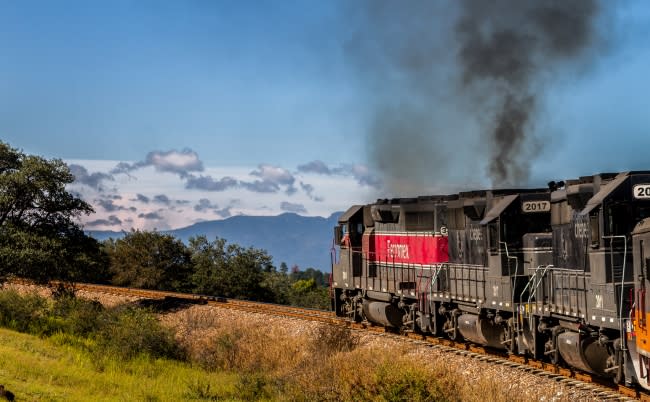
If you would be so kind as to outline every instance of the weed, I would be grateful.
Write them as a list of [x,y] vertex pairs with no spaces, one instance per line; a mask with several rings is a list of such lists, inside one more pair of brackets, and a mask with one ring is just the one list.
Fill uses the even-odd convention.
[[319,326],[312,340],[312,346],[314,354],[330,355],[341,352],[349,352],[355,349],[359,344],[359,336],[354,333],[351,329],[341,326]]
[[211,401],[218,401],[222,399],[221,395],[213,390],[210,383],[207,383],[203,381],[195,380],[188,385],[187,390],[185,395],[187,399],[195,399]]
[[270,398],[271,394],[267,386],[269,382],[266,376],[261,373],[248,373],[241,376],[236,386],[237,396],[243,400],[250,401]]

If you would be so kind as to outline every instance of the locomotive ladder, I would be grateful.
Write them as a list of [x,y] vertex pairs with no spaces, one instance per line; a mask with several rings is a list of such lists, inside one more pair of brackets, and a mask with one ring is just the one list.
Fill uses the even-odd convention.
[[[531,277],[526,286],[522,291],[520,295],[519,306],[520,313],[517,322],[517,332],[521,332],[521,326],[523,326],[523,315],[521,310],[523,309],[527,319],[531,332],[533,329],[533,321],[531,318],[533,314],[532,308],[530,308],[531,301],[534,299],[537,291],[542,282],[542,280],[550,268],[551,270],[554,266],[550,264],[545,267],[541,265],[536,268],[534,273]],[[529,291],[528,298],[525,307],[523,304],[523,295],[528,289]],[[535,300],[536,307],[539,308],[538,301]]]

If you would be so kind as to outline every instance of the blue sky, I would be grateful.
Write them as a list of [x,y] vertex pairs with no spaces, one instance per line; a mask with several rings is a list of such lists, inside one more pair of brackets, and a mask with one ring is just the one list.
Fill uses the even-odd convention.
[[[348,1],[14,1],[0,0],[0,139],[26,152],[64,160],[73,166],[79,180],[71,188],[95,206],[96,214],[83,219],[88,229],[169,228],[239,214],[274,214],[286,212],[326,216],[351,204],[386,196],[409,196],[466,187],[490,185],[480,148],[489,147],[472,115],[455,118],[454,102],[435,103],[422,98],[423,90],[403,86],[403,81],[379,63],[361,64],[351,45],[356,39],[372,37],[362,16],[376,16],[375,9],[395,10],[397,6],[408,9],[394,18],[409,18],[409,7],[416,8],[418,2]],[[597,23],[599,35],[592,56],[565,70],[558,68],[545,77],[534,123],[529,128],[542,145],[529,152],[531,169],[527,184],[536,185],[553,178],[565,178],[604,171],[649,168],[650,122],[647,95],[650,91],[650,4],[642,0],[611,2]],[[427,143],[433,148],[445,149],[443,142],[456,150],[443,155],[447,169],[443,177],[398,130],[393,133],[395,152],[371,153],[367,148],[373,145],[377,110],[407,103],[425,105],[446,116],[438,125],[444,132]],[[436,32],[455,16],[454,2],[432,2],[431,32]],[[408,166],[398,173],[387,173],[385,165],[405,163],[397,158],[398,148],[418,162],[417,170],[426,174],[411,177]],[[454,58],[454,45],[440,61]],[[428,34],[419,33],[416,40],[426,42]],[[364,44],[382,47],[380,39]],[[397,27],[409,27],[408,19]]]
[[[199,1],[177,2],[153,1],[95,1],[29,2],[0,2],[0,43],[4,56],[0,64],[2,96],[0,100],[3,136],[36,153],[75,159],[113,159],[136,160],[152,149],[200,148],[205,162],[231,164],[269,162],[297,162],[303,158],[319,158],[341,163],[345,158],[336,147],[322,149],[325,138],[340,144],[346,133],[355,130],[352,124],[341,124],[336,120],[351,119],[353,102],[350,85],[346,84],[341,62],[322,64],[340,51],[330,37],[322,34],[332,11],[327,3],[275,2]],[[269,148],[280,148],[278,142],[282,143],[282,151],[269,156]]]

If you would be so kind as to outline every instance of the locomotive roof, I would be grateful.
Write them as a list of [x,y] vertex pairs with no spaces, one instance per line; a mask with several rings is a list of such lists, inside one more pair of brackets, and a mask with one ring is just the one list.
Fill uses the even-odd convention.
[[509,189],[488,189],[460,192],[458,196],[465,198],[486,197],[488,193],[494,196],[498,196],[516,194],[521,194],[536,193],[547,192],[550,190],[547,188],[511,188]]
[[459,195],[453,194],[449,195],[432,195],[413,197],[396,198],[388,199],[378,199],[376,202],[377,205],[388,205],[405,204],[409,204],[431,202],[445,202],[457,199]]
[[506,208],[519,197],[519,194],[511,194],[502,198],[493,206],[488,211],[483,219],[480,223],[484,225],[492,221],[501,215]]
[[361,209],[363,208],[363,205],[354,205],[351,207],[338,218],[338,223],[346,222],[353,216]]
[[596,208],[613,192],[628,178],[631,172],[624,172],[618,174],[613,180],[609,181],[601,186],[598,192],[591,197],[587,203],[585,207],[580,213],[580,215],[588,215],[592,210]]

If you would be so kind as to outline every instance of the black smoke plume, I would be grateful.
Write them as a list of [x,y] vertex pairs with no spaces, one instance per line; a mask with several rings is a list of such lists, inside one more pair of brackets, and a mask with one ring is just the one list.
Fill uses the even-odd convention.
[[365,89],[371,92],[368,137],[369,163],[380,171],[392,191],[400,194],[421,192],[425,189],[435,189],[437,183],[474,185],[487,178],[496,186],[528,184],[532,162],[543,152],[545,142],[536,136],[535,121],[549,86],[590,63],[598,48],[597,21],[601,9],[597,0],[542,0],[530,1],[510,0],[414,1],[370,0],[356,3],[350,11],[355,23],[352,36],[346,43],[346,53],[354,63]]

